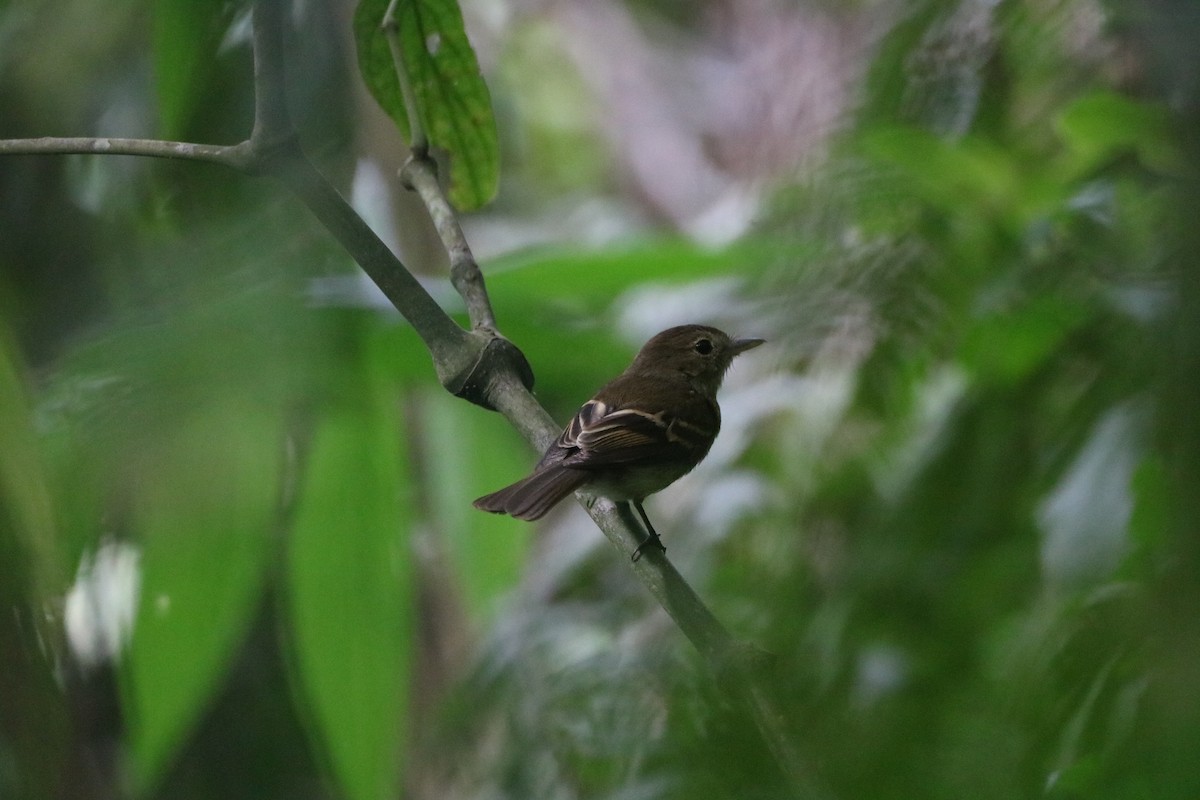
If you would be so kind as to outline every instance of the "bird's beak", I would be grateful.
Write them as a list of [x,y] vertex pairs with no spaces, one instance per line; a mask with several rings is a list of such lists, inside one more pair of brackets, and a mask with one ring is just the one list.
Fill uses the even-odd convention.
[[766,342],[761,338],[744,338],[742,339],[736,339],[731,342],[729,349],[732,355],[736,355],[748,350],[752,349]]

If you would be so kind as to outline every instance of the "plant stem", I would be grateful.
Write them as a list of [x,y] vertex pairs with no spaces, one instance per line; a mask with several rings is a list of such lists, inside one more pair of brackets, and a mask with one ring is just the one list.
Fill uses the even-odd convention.
[[229,146],[155,140],[123,138],[41,137],[37,138],[0,140],[0,155],[92,154],[101,155],[124,155],[199,161],[218,164],[245,172],[253,159],[247,142]]
[[435,163],[429,156],[415,153],[401,170],[401,178],[418,193],[427,209],[449,257],[451,282],[464,301],[474,330],[496,331],[496,321],[481,271],[471,251],[454,211],[438,179]]
[[396,16],[397,0],[390,0],[381,23],[393,60],[409,126],[410,140],[409,146],[414,155],[426,156],[428,152],[428,140],[413,86],[403,59],[403,51],[399,36],[399,26]]

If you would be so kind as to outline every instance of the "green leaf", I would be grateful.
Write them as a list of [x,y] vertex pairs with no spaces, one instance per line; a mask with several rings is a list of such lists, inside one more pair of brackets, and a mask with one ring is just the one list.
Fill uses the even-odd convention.
[[1080,304],[1053,296],[1042,296],[1031,300],[1019,310],[991,315],[976,322],[966,333],[961,352],[962,361],[979,379],[1007,385],[1019,383],[1044,364],[1062,345],[1065,339],[1088,320],[1088,310]]
[[1179,174],[1184,168],[1185,161],[1171,132],[1172,123],[1169,112],[1161,107],[1141,102],[1106,91],[1098,91],[1080,98],[1065,109],[1057,120],[1057,131],[1072,152],[1078,173],[1085,174],[1126,152],[1135,152],[1145,165],[1166,174]]
[[[395,11],[404,66],[414,92],[418,111],[431,146],[444,150],[450,157],[450,200],[459,210],[468,211],[481,207],[495,195],[498,186],[499,150],[490,96],[464,28],[461,13],[456,0],[398,0]],[[410,136],[410,128],[393,58],[381,25],[389,0],[361,0],[355,13],[354,26],[360,70],[367,85],[376,100],[397,123],[403,135]]]
[[873,128],[862,137],[862,149],[884,166],[901,170],[908,180],[911,191],[940,210],[954,212],[966,205],[980,205],[1003,211],[1014,207],[1027,187],[1025,176],[1013,155],[986,139],[970,138],[948,141],[922,129],[896,125]]
[[512,254],[487,265],[488,290],[494,307],[504,309],[504,333],[521,348],[534,367],[542,402],[556,403],[564,389],[569,392],[570,413],[604,382],[627,366],[640,342],[622,341],[611,321],[621,310],[626,293],[693,286],[705,281],[734,286],[753,275],[761,266],[778,260],[781,244],[764,236],[722,249],[707,248],[683,239],[665,237],[643,240],[626,246],[593,250],[546,248]]
[[133,525],[142,538],[142,584],[138,613],[129,654],[121,666],[136,784],[145,790],[159,778],[217,686],[258,605],[277,507],[280,428],[279,419],[235,400],[213,403],[195,414],[142,465],[139,494],[134,502]]
[[296,516],[289,556],[289,607],[296,676],[318,749],[324,756],[329,770],[349,800],[381,800],[397,796],[412,639],[410,557],[406,537],[410,513],[397,448],[399,425],[390,409],[380,403],[374,408],[363,406],[338,409],[321,423],[313,441]]
[[170,140],[183,137],[192,116],[208,95],[206,84],[211,81],[215,68],[217,48],[229,25],[234,6],[222,0],[160,0],[154,4],[153,42],[154,50],[154,74],[161,135]]
[[62,590],[64,572],[54,513],[54,504],[32,418],[15,348],[11,347],[5,330],[0,329],[0,439],[4,444],[0,449],[0,506],[10,517],[21,543],[34,560],[32,582],[37,596],[45,600]]
[[[445,534],[450,556],[474,621],[486,621],[496,609],[496,600],[518,583],[533,529],[531,524],[505,516],[483,513],[472,507],[472,499],[525,476],[538,456],[503,421],[441,391],[429,391],[422,409],[423,433],[433,507],[440,528]],[[471,448],[464,448],[461,442],[472,442]]]

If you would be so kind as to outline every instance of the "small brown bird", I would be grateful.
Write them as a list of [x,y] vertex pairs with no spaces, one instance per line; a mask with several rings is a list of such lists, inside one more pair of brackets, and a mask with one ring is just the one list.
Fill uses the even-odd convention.
[[637,511],[645,527],[646,536],[634,553],[635,562],[648,544],[665,550],[642,506],[642,501],[691,471],[707,454],[720,428],[720,411],[715,397],[733,357],[763,343],[762,338],[733,339],[716,328],[700,325],[684,325],[665,330],[647,341],[629,368],[598,391],[593,399],[583,405],[527,478],[474,501],[475,508],[527,520],[537,520],[568,495],[579,489],[613,500]]

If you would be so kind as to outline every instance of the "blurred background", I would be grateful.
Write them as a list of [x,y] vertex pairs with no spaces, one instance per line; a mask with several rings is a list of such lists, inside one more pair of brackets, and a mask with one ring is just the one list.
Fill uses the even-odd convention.
[[[462,0],[464,20],[492,95],[502,153],[499,197],[464,220],[503,330],[533,362],[539,396],[561,422],[660,328],[691,320],[770,340],[735,365],[723,389],[724,430],[703,466],[646,505],[674,562],[735,636],[769,651],[768,687],[816,798],[1200,798],[1200,535],[1200,227],[1196,226],[1200,7],[1187,0],[860,0],[627,0]],[[538,526],[474,512],[470,499],[519,478],[537,458],[501,418],[444,394],[420,341],[302,206],[278,185],[203,165],[118,157],[0,158],[0,798],[779,798],[788,789],[756,731],[588,517],[569,503]],[[248,6],[235,2],[30,0],[0,3],[0,137],[125,135],[232,144],[249,134],[253,106]],[[357,76],[348,3],[294,4],[289,99],[310,156],[449,310],[461,312],[422,209],[394,180],[404,146]]]

